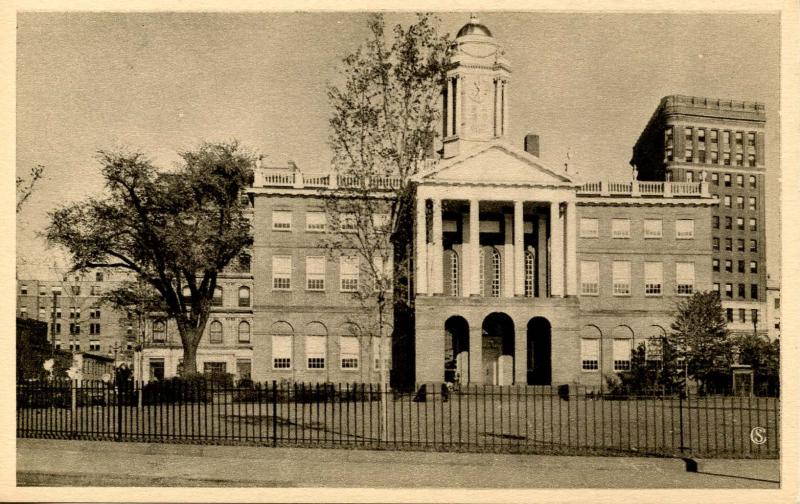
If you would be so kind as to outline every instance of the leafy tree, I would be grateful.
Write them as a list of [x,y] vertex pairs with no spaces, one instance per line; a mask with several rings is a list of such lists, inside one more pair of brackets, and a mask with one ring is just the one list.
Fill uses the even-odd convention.
[[738,355],[738,363],[752,366],[754,374],[754,388],[757,393],[763,393],[776,396],[779,386],[780,352],[780,340],[771,341],[766,338],[753,334],[747,333],[736,338],[735,344]]
[[[387,40],[383,15],[373,15],[369,21],[369,36],[362,46],[343,60],[340,70],[342,84],[328,88],[329,103],[332,109],[330,120],[330,140],[336,172],[336,189],[323,191],[331,230],[328,246],[333,251],[345,250],[359,258],[360,266],[370,281],[363,284],[355,294],[377,317],[381,340],[390,326],[394,326],[396,338],[407,338],[413,325],[410,286],[410,250],[408,244],[412,242],[413,189],[411,178],[423,168],[431,155],[440,113],[438,101],[450,59],[451,43],[448,36],[439,34],[437,19],[428,14],[418,14],[416,22],[407,27],[394,26],[392,41]],[[385,369],[381,380],[386,383]]]
[[20,177],[16,177],[16,213],[19,213],[22,207],[32,193],[35,185],[40,178],[42,178],[44,171],[44,166],[38,165],[31,169],[30,173],[27,179]]
[[672,332],[668,337],[668,341],[676,350],[678,358],[686,359],[684,364],[686,373],[689,377],[697,381],[701,391],[706,391],[717,385],[727,382],[733,360],[733,342],[729,336],[725,314],[718,294],[714,292],[698,292],[678,304],[676,317],[671,326]]
[[219,273],[252,242],[249,220],[244,212],[246,204],[241,198],[244,189],[252,183],[253,157],[234,141],[226,143],[204,143],[195,150],[180,153],[182,163],[171,173],[158,172],[153,164],[141,153],[99,151],[98,157],[105,180],[106,194],[61,207],[51,213],[46,235],[49,244],[63,246],[70,255],[73,270],[109,268],[129,271],[151,286],[161,298],[167,315],[176,321],[183,348],[184,369],[187,374],[196,373],[196,352],[207,321]]

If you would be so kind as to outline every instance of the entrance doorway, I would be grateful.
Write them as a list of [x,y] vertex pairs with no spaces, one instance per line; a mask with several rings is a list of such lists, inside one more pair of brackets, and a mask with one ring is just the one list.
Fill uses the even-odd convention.
[[551,326],[548,320],[542,317],[534,317],[529,322],[527,328],[527,383],[530,385],[550,385],[552,380],[551,359]]
[[465,383],[469,381],[469,326],[467,321],[463,317],[457,316],[452,316],[446,320],[444,325],[445,333],[444,372],[444,381],[453,383],[458,382]]
[[484,375],[484,383],[494,385],[513,385],[514,369],[514,340],[515,334],[513,321],[507,314],[497,312],[489,315],[484,319],[482,326],[482,368]]

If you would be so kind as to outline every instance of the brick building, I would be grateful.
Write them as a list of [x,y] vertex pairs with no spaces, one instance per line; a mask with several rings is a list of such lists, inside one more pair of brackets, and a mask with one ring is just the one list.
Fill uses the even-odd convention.
[[766,316],[767,284],[765,206],[765,144],[764,131],[766,116],[764,105],[760,103],[676,95],[663,98],[633,148],[632,165],[637,169],[639,180],[708,181],[710,192],[721,200],[712,215],[712,286],[720,293],[731,331],[766,334],[768,327]]

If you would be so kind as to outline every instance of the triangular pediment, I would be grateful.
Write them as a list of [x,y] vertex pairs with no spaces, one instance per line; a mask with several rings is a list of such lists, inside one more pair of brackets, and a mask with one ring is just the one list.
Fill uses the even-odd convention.
[[420,174],[417,178],[420,183],[438,183],[503,185],[569,186],[574,184],[567,174],[558,172],[545,166],[538,158],[525,151],[500,142],[493,142],[470,152],[461,154],[451,159],[441,161],[430,171]]

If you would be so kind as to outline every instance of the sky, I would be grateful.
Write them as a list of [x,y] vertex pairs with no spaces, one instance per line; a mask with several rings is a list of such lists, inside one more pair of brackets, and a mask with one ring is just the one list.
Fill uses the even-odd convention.
[[[343,57],[360,46],[367,33],[365,13],[19,13],[17,23],[17,175],[26,174],[34,164],[45,165],[45,176],[17,218],[17,256],[27,276],[45,276],[47,266],[64,257],[38,236],[47,223],[47,213],[62,204],[76,201],[103,190],[96,151],[121,147],[144,151],[160,166],[168,168],[178,161],[177,152],[194,148],[202,141],[238,139],[247,147],[266,156],[267,165],[284,165],[291,159],[304,171],[325,171],[329,165],[327,84],[339,83],[337,70]],[[764,102],[767,110],[767,240],[768,274],[779,276],[779,113],[780,27],[778,15],[649,13],[645,14],[488,12],[478,14],[504,48],[513,68],[509,94],[509,141],[521,147],[525,133],[540,134],[540,156],[546,165],[561,167],[568,152],[582,179],[630,178],[631,148],[663,96],[681,94]],[[440,13],[442,31],[454,35],[469,18],[469,13]],[[413,22],[413,13],[387,13],[387,25]]]

